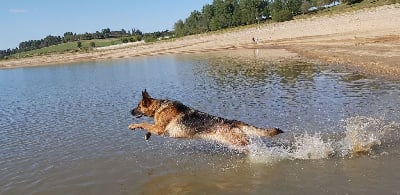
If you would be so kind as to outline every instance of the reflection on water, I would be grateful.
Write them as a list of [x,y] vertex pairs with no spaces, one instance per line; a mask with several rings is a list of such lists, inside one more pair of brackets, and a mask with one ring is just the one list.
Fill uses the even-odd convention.
[[[0,71],[0,175],[1,194],[56,194],[60,193],[83,194],[181,193],[189,192],[208,193],[222,192],[241,193],[276,193],[291,194],[295,192],[319,194],[324,193],[361,193],[373,194],[377,192],[398,193],[397,181],[400,175],[390,170],[396,169],[399,162],[400,87],[398,82],[377,79],[333,67],[301,62],[273,63],[257,58],[242,59],[204,56],[165,56],[127,60],[5,70]],[[134,121],[128,112],[137,102],[144,87],[155,97],[175,99],[200,110],[219,116],[240,120],[259,126],[275,126],[284,129],[286,133],[272,139],[261,139],[254,137],[248,153],[241,153],[219,144],[196,140],[179,140],[154,136],[147,142],[143,139],[144,131],[130,132],[126,126]],[[140,121],[152,121],[143,117]]]

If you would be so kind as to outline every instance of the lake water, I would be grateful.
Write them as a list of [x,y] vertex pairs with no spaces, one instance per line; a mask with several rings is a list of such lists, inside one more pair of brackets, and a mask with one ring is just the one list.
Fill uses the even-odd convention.
[[[400,83],[355,73],[344,68],[299,62],[273,64],[256,59],[245,60],[208,56],[178,55],[140,58],[112,61],[89,62],[76,64],[0,70],[0,194],[232,194],[400,194]],[[252,138],[248,151],[244,153],[216,143],[197,140],[181,140],[153,135],[149,141],[144,140],[144,131],[131,131],[126,127],[131,123],[141,121],[152,121],[148,118],[133,119],[129,112],[139,102],[141,91],[146,88],[153,97],[178,100],[190,106],[211,114],[241,121],[263,127],[279,127],[286,132],[271,139]]]

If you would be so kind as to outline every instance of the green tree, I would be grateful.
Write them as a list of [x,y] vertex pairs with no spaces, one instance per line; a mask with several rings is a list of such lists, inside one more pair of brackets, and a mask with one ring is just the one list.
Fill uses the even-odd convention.
[[66,42],[70,42],[75,41],[75,38],[73,33],[71,32],[65,32],[63,37],[63,41]]
[[232,21],[231,25],[234,26],[239,26],[245,23],[242,22],[242,11],[241,13],[239,2],[237,5],[236,3],[232,14]]
[[175,36],[180,37],[186,35],[185,32],[184,26],[185,26],[183,21],[182,20],[178,20],[174,25]]
[[301,8],[302,0],[276,0],[270,5],[272,18],[275,21],[279,21],[277,22],[291,20],[293,17],[294,16],[300,13],[301,13]]
[[93,34],[91,33],[85,32],[87,33],[82,34],[81,37],[82,40],[92,40],[93,38]]
[[261,17],[261,16],[258,9],[259,1],[257,0],[241,0],[239,3],[240,14],[241,18],[241,23],[244,24],[251,24],[255,23],[258,18]]
[[276,11],[272,16],[272,20],[277,22],[281,22],[285,21],[292,20],[293,16],[290,12],[290,11],[286,9],[281,9],[283,10]]
[[94,38],[97,39],[104,39],[104,36],[101,32],[97,31],[94,33]]
[[190,34],[197,34],[201,33],[203,28],[201,26],[201,22],[200,22],[202,17],[200,12],[195,10],[196,11],[191,12],[190,16],[186,19],[184,25],[184,29],[185,35]]
[[50,46],[55,45],[62,43],[62,38],[58,36],[55,36],[49,35],[45,37],[45,38],[41,40],[40,47],[41,48]]
[[109,38],[109,37],[111,33],[111,32],[110,28],[105,28],[107,29],[102,29],[102,33],[104,37],[105,38]]
[[286,5],[288,10],[292,15],[293,16],[297,15],[301,13],[301,10],[302,0],[287,0]]
[[213,7],[212,5],[207,4],[202,8],[201,23],[200,27],[201,25],[202,32],[206,32],[210,30],[210,24],[211,20],[214,16],[214,12]]
[[175,36],[182,36],[190,34],[194,34],[222,29],[241,25],[246,24],[252,24],[258,22],[262,20],[270,17],[269,0],[214,0],[212,4],[207,4],[203,6],[201,12],[197,11],[193,11],[187,19],[183,20],[178,20],[174,25]]
[[214,13],[214,17],[211,19],[210,24],[210,29],[213,30],[217,30],[229,27],[233,27],[233,15],[234,11],[238,6],[238,1],[236,0],[214,0],[213,3]]

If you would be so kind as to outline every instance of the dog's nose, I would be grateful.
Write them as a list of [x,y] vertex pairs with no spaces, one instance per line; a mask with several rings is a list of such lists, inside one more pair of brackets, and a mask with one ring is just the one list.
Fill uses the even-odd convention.
[[136,108],[132,110],[131,109],[131,113],[134,117],[139,118],[143,116],[144,114],[141,112]]

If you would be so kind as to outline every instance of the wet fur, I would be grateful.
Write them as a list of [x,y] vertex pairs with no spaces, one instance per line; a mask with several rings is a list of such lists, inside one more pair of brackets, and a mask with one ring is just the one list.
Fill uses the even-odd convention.
[[178,138],[198,138],[212,140],[225,144],[233,146],[245,146],[249,144],[249,136],[252,135],[264,137],[271,137],[284,132],[277,128],[271,128],[265,129],[256,127],[237,120],[231,120],[215,116],[196,110],[177,101],[156,99],[152,98],[145,89],[142,93],[142,99],[136,108],[131,111],[132,115],[137,117],[146,116],[154,118],[154,124],[144,123],[131,124],[129,126],[130,130],[143,129],[149,132],[146,135],[146,139],[149,139],[150,133],[164,136],[168,136]]

